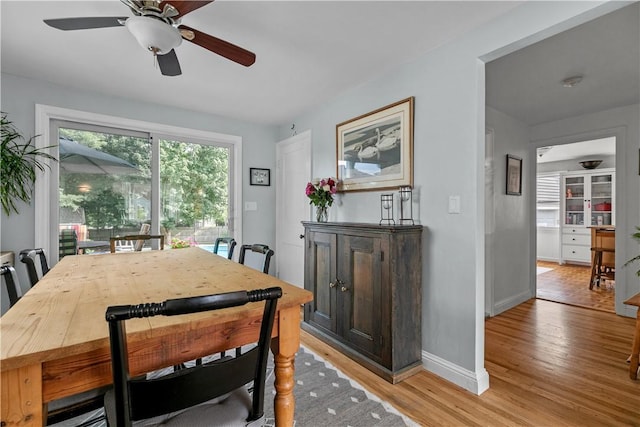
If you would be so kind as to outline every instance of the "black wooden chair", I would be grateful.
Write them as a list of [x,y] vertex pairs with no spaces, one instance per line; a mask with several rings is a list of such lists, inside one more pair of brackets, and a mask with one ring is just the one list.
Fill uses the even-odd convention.
[[[244,291],[169,300],[163,302],[109,307],[105,313],[109,328],[113,381],[114,387],[105,395],[105,410],[110,426],[129,427],[133,421],[144,420],[160,423],[165,426],[216,425],[229,425],[233,419],[237,423],[240,419],[252,422],[262,417],[267,359],[278,298],[283,295],[280,287]],[[187,367],[154,379],[137,376],[132,378],[129,372],[126,336],[125,320],[159,315],[172,316],[233,307],[256,301],[266,301],[257,346],[237,358],[225,358],[204,364]],[[253,391],[251,397],[245,387],[253,382]]]
[[22,291],[19,283],[15,269],[11,266],[7,265],[2,265],[0,268],[0,274],[3,278],[6,286],[9,299],[10,308],[20,299],[22,295]]
[[270,261],[271,257],[274,255],[274,251],[266,245],[262,244],[255,244],[251,245],[242,245],[240,248],[239,258],[238,263],[245,265],[245,256],[247,251],[258,254],[264,255],[262,265],[262,270],[266,275],[269,271]]
[[[45,253],[41,247],[36,249],[27,249],[20,251],[19,256],[20,261],[26,265],[27,272],[32,288],[38,282],[40,278],[48,273],[49,269]],[[41,270],[41,277],[36,266],[36,257],[40,258],[39,259]]]
[[217,255],[220,248],[220,243],[226,244],[227,250],[227,259],[231,260],[233,255],[234,249],[237,244],[237,243],[234,238],[229,237],[226,237],[222,238],[217,238],[215,241],[214,248],[213,252]]

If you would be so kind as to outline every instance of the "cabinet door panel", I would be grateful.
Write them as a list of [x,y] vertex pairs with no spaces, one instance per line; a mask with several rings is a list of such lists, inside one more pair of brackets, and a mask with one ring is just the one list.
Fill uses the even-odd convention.
[[305,318],[308,322],[333,332],[337,330],[336,316],[337,312],[336,303],[336,288],[331,286],[331,282],[335,283],[336,273],[336,234],[308,233],[308,242],[310,254],[310,259],[306,266],[306,275],[305,284],[308,290],[313,293],[314,300],[305,306]]
[[337,326],[342,332],[343,338],[353,346],[368,354],[372,359],[380,361],[382,349],[381,311],[382,297],[381,283],[382,255],[380,239],[376,238],[351,236],[340,236],[339,243],[340,252],[338,277],[342,282],[339,286],[340,301],[342,313],[341,319],[342,323]]

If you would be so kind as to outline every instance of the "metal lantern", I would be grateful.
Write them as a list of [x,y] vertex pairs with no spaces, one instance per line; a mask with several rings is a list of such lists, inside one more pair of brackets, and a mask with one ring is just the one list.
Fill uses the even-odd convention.
[[400,202],[400,216],[399,220],[400,224],[409,223],[413,226],[415,224],[413,219],[412,208],[413,204],[412,197],[412,186],[399,186]]
[[393,217],[393,194],[381,194],[381,207],[380,205],[381,212],[381,219],[379,224],[382,225],[385,220],[387,225],[395,224]]

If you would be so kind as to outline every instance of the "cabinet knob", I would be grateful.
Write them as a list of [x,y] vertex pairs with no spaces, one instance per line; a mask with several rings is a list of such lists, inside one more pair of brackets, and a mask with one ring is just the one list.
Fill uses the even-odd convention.
[[330,282],[329,284],[330,288],[335,288],[336,286],[344,284],[345,283],[338,278],[336,278],[334,282]]
[[304,234],[300,234],[299,237],[300,239],[304,239],[305,235],[304,237]]
[[349,289],[347,287],[343,286],[341,288],[342,293],[343,292],[347,292]]

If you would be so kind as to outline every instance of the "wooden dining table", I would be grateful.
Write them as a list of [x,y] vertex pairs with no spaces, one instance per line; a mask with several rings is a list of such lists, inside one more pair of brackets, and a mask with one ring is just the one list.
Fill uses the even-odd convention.
[[[45,424],[48,402],[112,383],[108,332],[105,311],[111,305],[159,302],[168,299],[279,286],[283,289],[274,324],[271,348],[274,356],[275,387],[274,410],[276,426],[292,426],[294,417],[294,359],[300,343],[300,307],[313,299],[310,292],[196,247],[180,249],[65,257],[0,318],[1,426],[41,426]],[[251,303],[244,306],[182,316],[133,319],[127,325],[131,374],[135,375],[257,341],[263,304]]]

